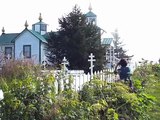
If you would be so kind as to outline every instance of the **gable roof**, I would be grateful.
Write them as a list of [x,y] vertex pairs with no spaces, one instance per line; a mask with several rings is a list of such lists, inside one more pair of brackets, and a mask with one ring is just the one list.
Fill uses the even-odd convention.
[[33,30],[29,30],[32,34],[40,40],[45,43],[47,43],[47,40],[41,35],[37,32]]
[[50,31],[52,32],[48,32],[43,35],[43,36],[46,40],[46,42],[49,38],[50,40],[52,36],[60,35],[59,34],[59,32],[57,31]]
[[20,34],[16,36],[11,42],[15,42],[16,39],[22,34],[26,31],[28,31],[29,32],[41,41],[45,43],[47,43],[46,39],[41,35],[37,32],[32,30],[30,30],[26,28],[20,33],[18,33]]
[[8,44],[12,43],[12,41],[20,34],[18,33],[7,33],[9,34],[3,33],[0,37],[0,44]]

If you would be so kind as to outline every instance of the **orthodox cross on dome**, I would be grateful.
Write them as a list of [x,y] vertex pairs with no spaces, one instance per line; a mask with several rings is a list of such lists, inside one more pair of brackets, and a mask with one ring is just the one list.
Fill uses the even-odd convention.
[[95,57],[92,52],[89,56],[90,59],[87,60],[91,63],[90,64],[91,76],[91,80],[93,77],[93,66],[94,68],[93,62],[97,60],[93,59]]
[[27,19],[25,23],[25,28],[27,28],[29,26],[27,22]]
[[40,12],[39,17],[40,23],[42,21],[42,17]]

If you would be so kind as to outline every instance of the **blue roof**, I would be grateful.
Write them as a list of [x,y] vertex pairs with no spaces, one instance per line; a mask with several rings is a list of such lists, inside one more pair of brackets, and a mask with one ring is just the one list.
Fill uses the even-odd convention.
[[47,43],[47,40],[41,35],[37,32],[33,30],[29,30],[33,35],[43,42]]
[[9,34],[3,33],[0,37],[0,44],[8,44],[12,43],[12,41],[20,34],[18,33],[7,33]]
[[[26,27],[24,30],[15,37],[13,38],[15,39],[10,40],[10,44],[11,42],[15,42],[15,41],[21,34],[27,30],[28,31],[41,41],[47,43],[47,40],[41,35],[37,32],[32,30],[28,30]],[[9,41],[9,40],[8,39],[8,41]]]
[[38,22],[32,25],[38,25],[43,24],[47,25],[47,24],[41,21]]
[[46,39],[47,42],[47,39],[51,39],[51,36],[54,35],[59,35],[59,32],[57,31],[50,31],[52,32],[48,32],[42,36]]
[[84,15],[87,17],[96,17],[98,16],[91,11],[90,11]]
[[100,44],[105,45],[111,45],[113,41],[113,38],[103,38],[102,41],[102,43]]

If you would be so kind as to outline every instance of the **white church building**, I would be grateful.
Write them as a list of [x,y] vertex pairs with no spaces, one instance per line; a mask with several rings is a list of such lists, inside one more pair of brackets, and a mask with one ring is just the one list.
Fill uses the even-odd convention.
[[[47,24],[43,22],[42,23],[42,18],[41,13],[39,17],[39,22],[36,23],[32,25],[32,30],[28,29],[28,25],[27,21],[26,21],[24,30],[22,32],[18,33],[5,33],[5,29],[3,27],[2,29],[2,33],[0,37],[0,59],[4,58],[7,59],[28,59],[33,60],[35,64],[40,64],[44,61],[47,61],[46,55],[45,54],[47,41],[45,37],[48,35],[47,28]],[[107,54],[108,49],[106,52],[106,60],[109,60],[110,64],[115,61],[113,48],[114,46],[113,41],[113,37],[105,38],[101,38],[101,42],[103,46],[104,45],[108,46],[109,50],[109,51]],[[97,25],[97,15],[92,12],[92,8],[93,7],[89,6],[89,12],[85,14],[87,19],[87,22],[91,22]],[[106,33],[104,30],[100,29],[102,33],[102,34]],[[1,63],[3,61],[1,60],[0,60]]]
[[45,51],[45,46],[47,42],[44,36],[46,33],[47,35],[47,24],[43,22],[42,23],[42,18],[40,13],[39,20],[40,21],[32,25],[32,30],[28,29],[28,25],[27,21],[26,21],[24,30],[22,32],[18,33],[5,33],[4,27],[2,30],[2,33],[0,37],[0,53],[2,59],[2,56],[7,59],[31,59],[37,64],[42,63],[42,61],[46,60]]

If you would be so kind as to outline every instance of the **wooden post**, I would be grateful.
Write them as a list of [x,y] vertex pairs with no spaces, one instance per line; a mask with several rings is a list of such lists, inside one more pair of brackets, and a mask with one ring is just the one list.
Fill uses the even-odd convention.
[[110,45],[110,49],[109,58],[110,67],[111,69],[112,57],[112,47]]
[[66,88],[66,79],[67,73],[67,69],[66,65],[69,65],[69,63],[66,58],[65,56],[62,61],[63,69],[64,81],[63,79],[64,91]]

